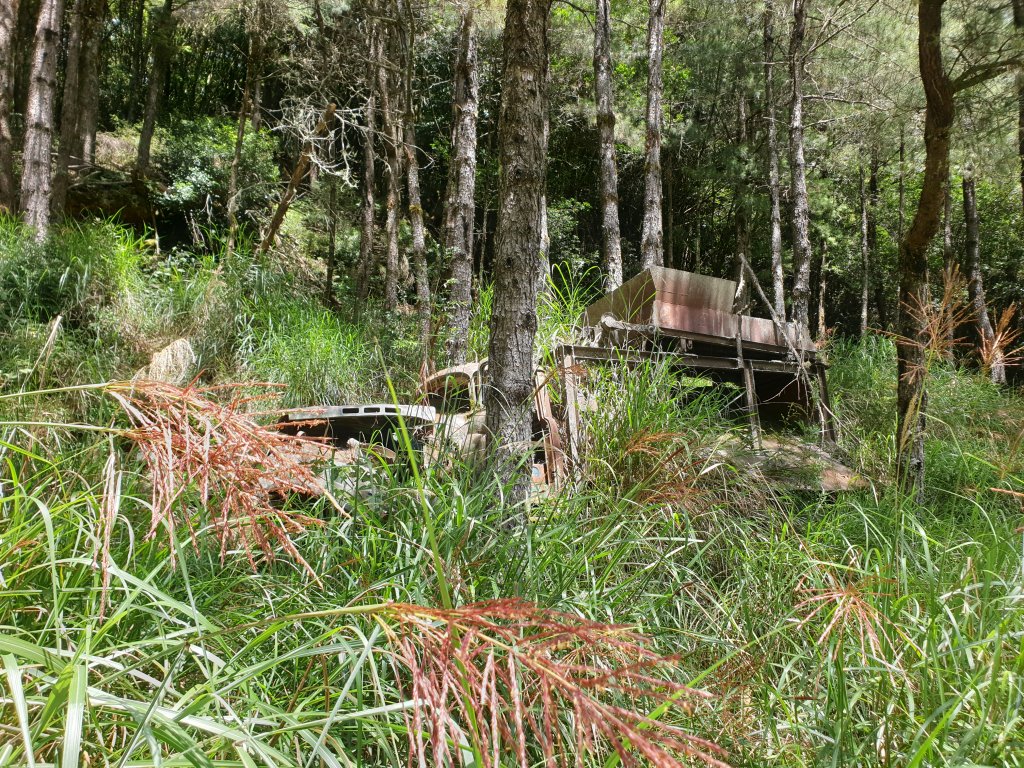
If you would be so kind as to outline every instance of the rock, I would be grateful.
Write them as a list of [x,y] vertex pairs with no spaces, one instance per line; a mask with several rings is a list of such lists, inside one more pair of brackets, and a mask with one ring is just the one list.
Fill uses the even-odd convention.
[[194,378],[197,359],[196,355],[189,341],[180,337],[152,355],[149,365],[137,372],[134,378],[158,381],[181,387],[186,385]]

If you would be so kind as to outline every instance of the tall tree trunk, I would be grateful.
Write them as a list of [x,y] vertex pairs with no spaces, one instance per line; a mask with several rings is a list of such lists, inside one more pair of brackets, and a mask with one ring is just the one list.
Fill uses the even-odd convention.
[[898,177],[897,181],[898,187],[897,224],[897,241],[902,243],[905,233],[905,191],[906,187],[905,182],[905,128],[901,125],[898,152]]
[[16,207],[16,188],[14,172],[14,139],[10,123],[10,117],[13,109],[15,69],[14,54],[14,44],[16,37],[19,0],[10,0],[0,4],[0,212],[13,212]]
[[963,202],[966,230],[966,259],[968,267],[968,292],[975,320],[979,346],[984,352],[982,356],[988,367],[992,381],[998,384],[1006,384],[1006,372],[1003,352],[995,346],[995,334],[988,312],[981,266],[980,249],[979,217],[976,196],[976,186],[973,168],[969,166],[964,169],[963,178]]
[[512,482],[511,497],[512,503],[525,499],[530,484],[529,467],[520,467],[516,461],[532,446],[533,352],[537,327],[536,300],[541,207],[546,169],[544,140],[545,76],[548,61],[547,32],[548,0],[507,0],[503,50],[502,104],[499,120],[499,202],[493,270],[494,288],[489,347],[489,383],[485,397],[487,427],[496,446],[501,475]]
[[946,275],[951,275],[956,262],[953,239],[952,212],[952,187],[951,174],[947,174],[944,191],[943,232],[943,268]]
[[612,80],[611,57],[610,0],[596,0],[596,10],[593,63],[595,76],[595,97],[599,138],[599,170],[602,238],[602,263],[605,274],[604,285],[606,292],[614,290],[622,284],[623,278],[617,183],[617,163],[615,141],[614,91]]
[[924,437],[927,396],[925,381],[928,366],[926,324],[922,315],[927,305],[927,255],[929,247],[939,228],[944,204],[944,187],[948,172],[950,132],[955,116],[954,91],[943,65],[941,36],[943,0],[918,0],[919,30],[918,47],[920,71],[926,97],[925,129],[924,134],[926,154],[924,176],[916,213],[899,249],[900,303],[898,313],[898,425],[898,474],[904,488],[919,495],[923,487],[925,472]]
[[764,69],[768,164],[768,182],[770,202],[770,242],[774,311],[779,318],[786,318],[781,217],[781,188],[779,164],[779,150],[773,72],[775,50],[774,35],[774,13],[773,0],[765,0],[764,17]]
[[236,126],[236,134],[227,190],[227,211],[229,226],[227,249],[229,255],[234,251],[239,227],[237,217],[239,192],[238,187],[238,176],[240,169],[246,129],[252,106],[252,95],[262,61],[263,44],[262,39],[263,32],[261,23],[264,18],[265,4],[261,1],[257,3],[255,28],[248,30],[248,52],[246,60],[246,72],[241,103]]
[[23,155],[23,169],[20,193],[20,210],[25,221],[35,232],[36,239],[42,241],[46,236],[50,221],[52,179],[51,166],[51,153],[53,144],[57,56],[63,10],[63,0],[45,0],[41,3],[36,29],[29,91],[25,117],[26,127]]
[[662,63],[666,0],[649,0],[649,14],[647,40],[648,71],[645,154],[645,188],[641,251],[641,269],[663,265],[662,194],[661,161],[662,89]]
[[328,180],[329,190],[327,215],[328,219],[328,249],[326,263],[326,274],[324,288],[324,303],[330,307],[334,302],[334,278],[336,266],[337,201],[337,178],[336,174],[331,174]]
[[[1018,150],[1020,169],[1020,179],[1022,210],[1024,210],[1024,67],[1020,67],[1015,74],[1015,83],[1018,112]],[[1013,15],[1015,28],[1019,36],[1024,34],[1024,0],[1013,0]]]
[[71,156],[79,157],[87,164],[95,163],[95,143],[98,126],[100,93],[100,52],[103,35],[103,24],[106,14],[107,0],[86,0],[86,14],[83,26],[79,80],[80,88],[77,98],[78,108],[77,135],[71,149]]
[[[540,222],[540,232],[538,248],[539,254],[539,267],[537,272],[538,288],[538,294],[544,294],[549,288],[548,278],[551,273],[550,256],[550,240],[547,193],[547,181],[545,173],[541,197]],[[546,158],[547,156],[550,134],[550,106],[547,95],[550,89],[550,70],[546,62],[544,75],[545,79],[543,113],[543,151]]]
[[793,269],[793,320],[801,342],[809,338],[809,325],[810,273],[811,258],[809,198],[807,189],[803,113],[803,82],[805,66],[804,42],[806,31],[806,0],[793,0],[793,20],[789,51],[789,60],[791,79],[791,116],[789,134],[792,206]]
[[477,39],[472,0],[467,0],[461,8],[458,50],[453,86],[453,119],[451,137],[451,161],[447,184],[443,229],[443,245],[450,258],[449,294],[451,307],[446,336],[446,353],[449,366],[465,363],[468,350],[468,338],[472,306],[473,262],[473,235],[475,216],[475,187],[479,80],[477,62]]
[[664,266],[671,268],[676,268],[674,252],[674,164],[673,155],[671,150],[666,154],[664,168]]
[[415,76],[415,49],[416,37],[415,18],[411,3],[405,2],[404,7],[406,22],[402,28],[404,34],[405,94],[404,130],[403,143],[405,158],[408,193],[408,207],[412,240],[412,264],[414,276],[417,310],[420,323],[420,340],[424,363],[428,364],[431,359],[431,313],[430,290],[425,238],[424,215],[421,198],[415,124],[414,82]]
[[817,320],[817,337],[819,340],[824,338],[827,331],[826,314],[827,287],[828,279],[827,273],[828,253],[828,244],[826,239],[822,237],[820,245],[821,253],[819,268]]
[[[374,244],[375,236],[375,185],[376,175],[375,164],[376,116],[376,75],[371,73],[367,79],[367,98],[364,110],[364,129],[363,142],[362,223],[360,237],[360,261],[357,274],[358,292],[359,298],[364,300],[368,297],[371,283],[375,270]],[[380,41],[376,29],[372,27],[369,31],[370,43],[370,68],[378,67]]]
[[75,0],[70,15],[70,23],[66,51],[66,57],[60,126],[60,132],[52,192],[51,208],[54,213],[60,213],[64,209],[69,181],[68,177],[72,156],[72,149],[79,132],[78,122],[80,114],[78,100],[80,89],[80,69],[87,0]]
[[877,318],[877,327],[882,330],[887,330],[889,317],[882,272],[878,258],[877,217],[880,197],[879,180],[879,170],[880,164],[877,146],[872,151],[869,169],[868,188],[869,203],[868,212],[868,237],[869,259],[874,287]]
[[378,93],[380,100],[383,133],[385,138],[385,172],[386,186],[385,209],[385,270],[384,298],[387,308],[393,310],[398,307],[398,294],[400,259],[398,236],[401,174],[400,161],[398,149],[400,138],[397,122],[393,111],[390,90],[390,77],[385,67],[379,67],[378,72]]
[[860,336],[862,340],[867,334],[869,310],[869,294],[871,270],[869,232],[869,209],[870,205],[866,186],[864,168],[859,166],[859,194],[861,219],[860,223],[861,231],[861,250],[862,272],[860,313]]
[[173,0],[166,0],[153,27],[153,41],[152,64],[150,72],[144,115],[138,143],[136,163],[136,174],[141,177],[147,176],[149,170],[151,149],[156,122],[173,52],[173,40],[177,21],[173,13]]
[[[735,220],[736,255],[734,265],[733,278],[737,284],[737,290],[734,300],[733,312],[744,315],[749,309],[751,294],[750,286],[746,277],[744,265],[750,260],[750,241],[746,170],[742,167],[736,187]],[[737,143],[741,156],[745,153],[748,140],[747,129],[747,108],[746,93],[741,93],[738,98],[737,119]]]

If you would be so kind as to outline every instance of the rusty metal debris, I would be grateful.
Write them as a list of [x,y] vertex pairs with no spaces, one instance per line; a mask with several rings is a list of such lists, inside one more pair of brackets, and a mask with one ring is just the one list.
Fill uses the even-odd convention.
[[[582,382],[589,366],[616,366],[627,370],[646,360],[660,360],[677,370],[715,383],[735,385],[742,394],[738,409],[748,421],[749,449],[762,453],[776,443],[763,437],[763,426],[782,419],[817,421],[823,446],[835,442],[835,430],[829,400],[825,365],[810,342],[800,345],[791,323],[782,328],[771,320],[731,312],[737,285],[732,281],[671,269],[652,267],[584,310],[587,343],[557,346],[536,370],[533,410],[533,478],[539,492],[561,484],[567,468],[581,459],[581,412],[586,406]],[[395,439],[400,422],[410,431],[426,465],[454,455],[468,462],[482,461],[488,452],[483,392],[487,384],[487,364],[485,360],[441,370],[425,380],[418,391],[418,405],[389,404],[332,406],[291,411],[280,428],[309,439],[315,458],[333,466],[356,464],[370,447],[386,461],[400,447]]]

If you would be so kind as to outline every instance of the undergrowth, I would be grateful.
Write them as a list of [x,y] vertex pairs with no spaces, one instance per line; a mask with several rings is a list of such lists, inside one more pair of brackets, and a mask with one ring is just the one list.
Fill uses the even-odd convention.
[[[68,232],[78,251],[47,243],[36,255],[50,276],[34,276],[16,226],[0,226],[0,289],[5,291],[0,426],[0,764],[270,766],[439,765],[681,765],[719,761],[735,766],[1024,766],[1024,531],[1023,403],[966,368],[939,366],[930,374],[928,489],[921,505],[893,489],[895,364],[891,341],[875,337],[832,346],[830,380],[844,454],[869,483],[867,489],[834,496],[789,490],[731,470],[719,448],[739,433],[713,388],[656,364],[608,369],[586,381],[595,403],[583,413],[587,458],[560,491],[535,499],[525,515],[508,508],[506,490],[483,469],[452,458],[423,467],[407,438],[395,463],[375,466],[365,485],[331,502],[290,474],[296,496],[275,491],[278,444],[253,413],[281,405],[391,398],[414,388],[420,358],[414,320],[366,306],[351,314],[318,306],[302,279],[278,264],[209,255],[159,255],[112,224]],[[201,359],[194,388],[100,383],[129,378],[153,349],[176,335],[189,339]],[[572,340],[587,286],[556,279],[542,306],[543,345]],[[225,382],[258,379],[287,385],[280,400],[243,405]],[[472,329],[472,347],[485,354],[486,288]]]

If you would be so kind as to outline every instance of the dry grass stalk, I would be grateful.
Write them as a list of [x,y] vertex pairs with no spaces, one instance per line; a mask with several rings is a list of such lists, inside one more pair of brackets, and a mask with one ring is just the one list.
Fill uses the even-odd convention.
[[[677,661],[645,649],[642,637],[622,626],[604,624],[545,609],[521,600],[507,599],[472,604],[452,611],[397,604],[389,610],[396,622],[393,639],[399,675],[411,684],[410,698],[418,703],[407,716],[412,760],[420,767],[461,765],[463,750],[474,748],[487,768],[498,768],[504,755],[521,768],[538,764],[538,757],[547,768],[582,764],[583,756],[602,748],[614,750],[627,768],[645,761],[660,768],[678,768],[686,758],[725,768],[724,751],[714,744],[637,710],[646,705],[677,707],[689,713],[696,698],[709,695],[666,680],[663,672]],[[528,754],[528,744],[535,744],[538,753]]]
[[1013,326],[1013,321],[1016,314],[1016,305],[1012,304],[1000,313],[993,331],[992,339],[982,336],[978,350],[983,371],[989,375],[995,366],[1009,367],[1019,365],[1024,359],[1024,351],[1020,347],[1014,348],[1021,335],[1021,331]]
[[[614,468],[617,473],[627,473],[635,476],[638,468],[643,472],[638,482],[638,501],[651,504],[679,504],[692,499],[701,492],[698,483],[704,469],[704,460],[694,457],[699,454],[700,443],[698,435],[688,436],[680,432],[644,430],[633,435],[624,447],[621,458]],[[631,468],[629,464],[638,459],[641,466]]]
[[964,300],[966,282],[955,266],[943,273],[943,293],[935,302],[915,300],[914,305],[905,307],[919,330],[916,338],[909,338],[886,332],[898,344],[921,349],[924,369],[909,369],[903,374],[907,379],[925,375],[934,361],[951,359],[955,349],[964,344],[964,337],[956,335],[961,328],[971,321],[972,309]]
[[278,551],[285,551],[316,578],[290,537],[319,520],[279,507],[280,496],[289,492],[318,496],[325,492],[315,473],[302,459],[294,444],[299,440],[255,423],[245,410],[255,398],[242,394],[252,385],[233,385],[205,388],[190,385],[182,388],[154,380],[109,383],[104,390],[118,403],[134,427],[123,434],[139,448],[152,481],[152,514],[149,535],[153,536],[161,523],[168,526],[173,560],[176,529],[184,525],[195,544],[196,530],[192,514],[180,502],[184,493],[197,490],[201,509],[210,510],[210,523],[220,543],[222,561],[231,545],[240,545],[254,568],[257,551],[272,560]]

